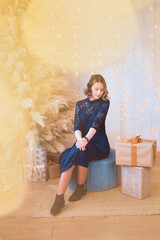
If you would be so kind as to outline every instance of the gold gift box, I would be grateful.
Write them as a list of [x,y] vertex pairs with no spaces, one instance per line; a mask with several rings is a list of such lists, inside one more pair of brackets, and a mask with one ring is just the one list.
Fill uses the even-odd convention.
[[119,165],[141,166],[144,167],[153,167],[156,159],[156,143],[158,143],[154,140],[142,139],[140,139],[138,135],[136,138],[125,140],[116,143],[116,164]]
[[51,161],[50,160],[47,164],[47,174],[49,179],[54,179],[59,177],[60,175],[60,165]]

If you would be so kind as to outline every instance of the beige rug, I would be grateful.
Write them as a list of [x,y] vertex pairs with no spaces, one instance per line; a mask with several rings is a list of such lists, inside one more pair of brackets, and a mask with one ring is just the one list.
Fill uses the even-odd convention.
[[121,193],[121,186],[104,191],[98,192],[88,192],[80,201],[74,202],[68,202],[68,198],[73,190],[67,189],[65,196],[65,207],[61,209],[61,213],[56,216],[52,216],[50,213],[50,209],[54,201],[57,188],[57,186],[47,185],[45,190],[43,194],[36,204],[34,212],[33,217],[75,217],[94,216],[129,215],[145,215],[160,214],[160,183],[152,183],[151,190],[151,195],[144,199],[138,199]]

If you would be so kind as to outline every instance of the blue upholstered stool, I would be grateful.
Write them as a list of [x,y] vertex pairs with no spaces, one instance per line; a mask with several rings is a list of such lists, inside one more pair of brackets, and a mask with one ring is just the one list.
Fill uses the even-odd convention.
[[[115,150],[111,148],[109,157],[106,158],[101,160],[93,161],[89,162],[89,165],[87,175],[86,183],[87,191],[89,192],[106,190],[117,186],[120,182],[121,175],[121,171],[120,166],[116,165],[115,160]],[[74,190],[76,186],[77,180],[77,166],[76,166],[73,171],[71,179],[68,186],[70,189]]]

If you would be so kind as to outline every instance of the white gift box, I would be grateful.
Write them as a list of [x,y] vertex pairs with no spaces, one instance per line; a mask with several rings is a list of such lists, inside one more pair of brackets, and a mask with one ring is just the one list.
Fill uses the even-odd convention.
[[146,197],[150,195],[151,187],[151,168],[145,167],[138,167],[126,166],[122,166],[122,193],[125,194],[141,199]]
[[33,147],[29,147],[24,149],[23,163],[24,175],[24,180],[35,181],[46,181],[48,180],[47,173],[47,163],[46,154],[46,150],[44,146],[37,146]]

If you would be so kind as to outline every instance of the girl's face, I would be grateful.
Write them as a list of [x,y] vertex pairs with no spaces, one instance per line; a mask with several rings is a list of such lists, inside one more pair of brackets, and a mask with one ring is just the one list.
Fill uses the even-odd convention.
[[104,92],[104,87],[102,83],[100,82],[95,82],[92,86],[91,88],[92,92],[91,100],[92,98],[92,100],[99,99],[101,96],[102,98],[102,96]]

